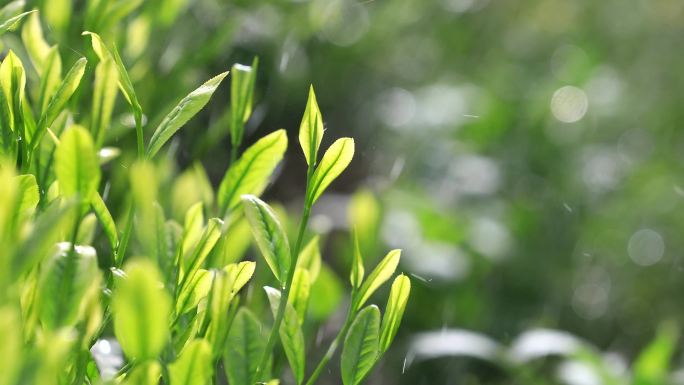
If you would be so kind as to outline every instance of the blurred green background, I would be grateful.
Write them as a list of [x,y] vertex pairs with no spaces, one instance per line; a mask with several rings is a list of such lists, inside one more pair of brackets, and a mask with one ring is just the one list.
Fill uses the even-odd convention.
[[[381,217],[377,237],[367,238],[368,250],[404,249],[401,270],[413,278],[413,291],[398,340],[368,382],[379,384],[483,384],[536,383],[598,384],[564,358],[535,360],[521,377],[502,367],[485,349],[490,342],[515,347],[522,332],[543,328],[569,332],[535,340],[531,346],[552,351],[564,344],[555,337],[578,337],[606,354],[609,370],[622,371],[654,337],[657,325],[665,320],[683,323],[681,294],[684,290],[684,177],[684,110],[680,94],[684,87],[684,3],[677,0],[537,0],[515,1],[485,0],[172,0],[126,1],[134,10],[118,23],[107,24],[109,15],[86,15],[84,1],[48,0],[26,4],[41,7],[49,39],[60,43],[66,63],[91,53],[81,31],[91,29],[117,40],[148,119],[147,136],[169,108],[197,84],[237,62],[246,64],[259,55],[255,114],[248,124],[248,143],[280,126],[287,129],[294,144],[310,83],[314,85],[327,129],[325,148],[335,137],[354,136],[358,150],[351,167],[332,187],[336,192],[322,201],[311,226],[329,234],[324,256],[341,278],[347,275],[348,242],[346,213],[350,196],[362,186],[374,195],[356,195],[357,199],[378,200]],[[180,171],[201,160],[213,185],[219,181],[229,160],[228,122],[229,87],[221,87],[203,113],[180,132],[170,155]],[[297,146],[291,145],[283,167],[266,197],[296,210],[301,201],[306,166]],[[134,138],[124,104],[120,100],[114,145],[134,150]],[[7,36],[3,42],[10,48],[20,47],[18,37]],[[126,153],[109,172],[127,162]],[[440,335],[425,348],[425,338]]]

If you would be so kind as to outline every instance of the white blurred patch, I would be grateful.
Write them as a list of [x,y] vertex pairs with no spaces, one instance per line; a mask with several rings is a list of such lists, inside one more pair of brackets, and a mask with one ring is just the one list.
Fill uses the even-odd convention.
[[442,3],[445,9],[451,12],[456,13],[460,13],[471,12],[479,10],[486,6],[489,0],[443,0]]
[[446,330],[419,333],[415,335],[410,344],[409,351],[409,363],[414,360],[421,360],[449,356],[461,356],[477,358],[488,361],[495,362],[504,355],[504,349],[497,342],[486,336],[481,334],[466,330],[458,329],[444,329]]
[[382,231],[382,236],[384,240],[390,247],[395,248],[409,249],[419,246],[422,241],[422,233],[420,224],[413,214],[407,211],[392,209],[386,215],[383,222]]
[[620,162],[621,160],[618,153],[609,149],[601,148],[589,148],[582,156],[582,160],[583,164],[581,172],[584,183],[591,192],[598,193],[604,192],[613,189],[623,176],[623,168]]
[[612,67],[602,66],[595,73],[594,77],[587,83],[585,87],[588,97],[591,101],[592,109],[605,114],[609,114],[614,112],[617,106],[624,87],[618,74]]
[[629,239],[627,250],[630,257],[636,264],[643,266],[649,266],[655,264],[663,257],[665,249],[665,243],[661,235],[656,231],[649,229],[642,229],[635,232]]
[[350,46],[359,40],[368,30],[370,23],[368,12],[366,8],[358,2],[347,0],[333,0],[328,3],[323,12],[322,16],[321,31],[322,37],[336,45],[343,46]]
[[402,260],[411,272],[419,275],[425,279],[434,279],[442,281],[453,281],[461,279],[469,273],[470,269],[470,262],[466,254],[459,249],[448,244],[429,242],[425,242],[415,247],[408,249],[403,253]]
[[535,359],[554,355],[567,356],[576,353],[578,349],[582,347],[584,343],[572,334],[562,331],[550,329],[534,329],[523,333],[515,339],[510,350],[511,358],[517,362],[523,363]]
[[488,195],[497,191],[500,185],[501,179],[500,169],[497,163],[492,159],[487,157],[475,155],[463,155],[455,158],[449,165],[445,182],[453,187],[454,192],[469,195]]
[[415,115],[416,109],[416,102],[412,93],[404,89],[398,88],[392,88],[381,94],[378,100],[376,110],[381,120],[390,127],[395,128],[400,128],[408,126],[411,122]]
[[103,380],[109,380],[114,378],[123,365],[123,353],[118,341],[111,339],[99,339],[90,350],[97,367]]
[[594,370],[588,364],[577,361],[564,361],[559,366],[557,370],[557,377],[563,382],[569,385],[602,385],[600,378]]
[[496,220],[486,217],[482,217],[474,220],[470,228],[469,239],[469,243],[472,248],[479,253],[494,260],[500,260],[505,257],[512,247],[512,239],[508,230],[503,224]]
[[571,123],[579,121],[580,119],[584,117],[588,109],[589,103],[586,93],[580,88],[572,86],[564,86],[559,89],[553,94],[550,105],[551,111],[554,117],[558,120],[565,123]]
[[610,294],[612,284],[609,273],[604,269],[600,267],[595,267],[588,271],[581,271],[579,281],[575,286],[571,304],[576,314],[585,319],[592,320],[599,318],[607,312],[609,304]]

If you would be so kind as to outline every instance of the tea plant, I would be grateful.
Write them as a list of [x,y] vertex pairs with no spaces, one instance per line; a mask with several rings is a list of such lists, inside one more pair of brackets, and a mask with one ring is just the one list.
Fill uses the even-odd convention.
[[[341,346],[340,363],[343,384],[359,385],[388,349],[398,329],[410,292],[410,280],[402,274],[394,278],[383,315],[377,306],[368,304],[375,292],[395,274],[401,251],[391,250],[367,276],[358,237],[354,237],[354,257],[349,278],[351,288],[349,305],[343,325],[315,368],[306,368],[308,342],[315,333],[307,310],[312,286],[323,274],[319,238],[308,231],[309,216],[317,200],[350,163],[354,153],[354,140],[341,137],[320,155],[324,124],[312,87],[299,130],[299,142],[307,164],[305,197],[296,237],[289,238],[283,215],[260,198],[289,145],[285,130],[277,130],[261,138],[242,152],[245,124],[252,114],[257,60],[250,66],[236,65],[231,69],[230,139],[232,160],[216,192],[209,186],[203,187],[209,198],[184,201],[184,223],[168,218],[170,199],[162,184],[186,185],[168,176],[159,155],[173,136],[206,105],[229,72],[218,74],[181,99],[156,126],[150,139],[145,141],[145,114],[116,45],[94,32],[82,32],[92,47],[97,63],[80,58],[63,75],[61,49],[45,40],[38,11],[20,13],[20,3],[14,2],[0,10],[0,35],[21,26],[21,53],[9,49],[0,66],[0,241],[3,246],[0,261],[0,385],[39,383],[80,384],[213,384],[227,382],[232,385],[263,383],[277,384],[282,376],[297,384],[315,384]],[[121,150],[110,146],[118,138],[111,134],[112,116],[120,92],[134,120],[137,158],[127,167],[127,181],[109,177],[103,169]],[[101,372],[90,351],[93,345],[113,334],[126,357],[115,373]],[[260,294],[244,290],[262,260],[273,277],[263,276],[260,281],[274,282]],[[245,231],[250,231],[263,259],[242,261]],[[117,217],[108,195],[112,187],[127,191]],[[273,318],[263,316],[259,296],[268,300]],[[207,182],[202,165],[195,165],[190,172]],[[93,1],[87,9],[109,3]],[[96,241],[101,230],[107,243]],[[281,360],[290,364],[284,371]]]

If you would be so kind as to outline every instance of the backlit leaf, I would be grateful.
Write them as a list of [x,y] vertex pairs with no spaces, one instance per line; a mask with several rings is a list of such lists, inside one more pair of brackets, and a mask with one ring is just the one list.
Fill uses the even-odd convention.
[[409,278],[403,274],[396,277],[392,285],[384,315],[382,321],[381,328],[380,349],[383,353],[387,350],[395,336],[401,322],[406,305],[409,297],[411,286]]
[[250,194],[258,196],[263,192],[267,185],[270,177],[276,167],[281,160],[287,147],[287,136],[285,130],[280,129],[260,139],[246,150],[242,155],[227,171],[219,187],[217,199],[219,206],[219,213],[224,216],[228,210],[232,210],[239,204],[241,195]]
[[311,86],[309,92],[308,100],[300,126],[299,133],[299,142],[302,149],[308,165],[315,165],[317,161],[318,152],[324,132],[322,117],[317,102],[313,86]]
[[[286,304],[285,315],[279,331],[280,339],[287,358],[297,383],[301,384],[304,378],[305,372],[305,343],[303,334],[298,317],[297,313],[290,303]],[[279,290],[269,287],[265,288],[273,315],[276,316],[281,300],[281,294]]]
[[73,126],[64,131],[60,138],[60,143],[56,149],[55,160],[55,171],[61,192],[67,197],[72,197],[77,195],[82,199],[84,203],[90,203],[97,191],[100,179],[100,171],[99,164],[93,142],[89,132],[82,127],[78,126]]
[[368,277],[359,290],[359,300],[355,307],[360,308],[377,289],[393,275],[400,260],[401,250],[396,249],[389,252],[380,262]]
[[312,176],[310,188],[307,192],[307,202],[313,204],[322,194],[325,190],[346,168],[352,160],[354,153],[354,141],[350,138],[341,138],[334,142],[328,149],[323,156],[319,165]]
[[290,253],[290,248],[287,237],[278,219],[269,205],[252,195],[243,195],[242,200],[245,210],[246,216],[250,224],[253,235],[257,245],[263,256],[277,280],[284,283],[288,274],[291,262]]
[[239,146],[242,142],[244,131],[244,125],[251,115],[254,95],[254,89],[259,58],[255,57],[251,66],[247,66],[239,64],[233,64],[231,71],[232,75],[231,84],[231,123],[230,127],[231,141],[234,147]]
[[165,117],[156,129],[150,141],[147,153],[147,157],[154,157],[156,154],[168,140],[206,105],[216,89],[229,72],[224,72],[207,81],[182,99]]
[[358,385],[368,373],[373,366],[378,356],[379,352],[380,312],[376,306],[372,305],[360,311],[353,322],[351,327],[345,339],[341,359],[341,369],[343,385]]
[[196,339],[188,343],[180,353],[177,359],[169,365],[170,385],[206,385],[213,375],[213,363],[211,359],[211,350],[209,344],[204,340],[200,339]]
[[238,312],[234,320],[228,336],[224,358],[224,366],[228,380],[231,385],[253,385],[250,381],[256,370],[262,355],[266,347],[266,337],[263,333],[262,326],[254,314],[248,309],[243,307]]

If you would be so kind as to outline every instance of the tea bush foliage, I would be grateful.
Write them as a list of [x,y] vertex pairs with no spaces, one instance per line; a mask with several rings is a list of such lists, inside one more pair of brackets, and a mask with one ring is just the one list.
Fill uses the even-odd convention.
[[[80,11],[64,1],[45,2],[42,7],[24,12],[23,1],[11,2],[0,9],[0,34],[10,36],[0,68],[0,307],[0,384],[159,384],[183,385],[279,383],[313,384],[326,373],[327,365],[339,355],[342,384],[360,385],[388,349],[400,325],[412,285],[407,275],[395,275],[401,252],[394,249],[372,267],[359,239],[375,229],[371,202],[352,214],[358,232],[350,242],[353,252],[346,305],[339,300],[340,281],[322,259],[322,239],[307,226],[315,203],[352,162],[355,145],[352,138],[339,138],[323,149],[323,118],[312,86],[299,129],[298,139],[307,167],[301,218],[294,232],[286,211],[259,198],[271,183],[289,145],[285,130],[276,130],[245,146],[245,124],[253,114],[258,60],[216,74],[163,111],[148,110],[136,93],[130,67],[121,56],[113,33],[119,22],[141,5],[141,1],[91,0]],[[230,101],[222,127],[230,137],[230,160],[216,189],[199,162],[177,172],[173,166],[174,136],[199,113],[226,82],[230,82]],[[348,308],[335,337],[320,358],[315,343],[317,330],[338,306]],[[77,58],[59,41],[81,38],[87,50]],[[374,304],[376,290],[392,279],[389,295],[381,308]],[[119,344],[125,361],[107,364],[98,354],[117,360],[112,352]],[[175,10],[162,7],[160,22],[172,22]],[[307,367],[311,357],[317,357],[317,366]],[[247,252],[253,242],[258,258]],[[189,135],[202,136],[209,133],[196,130]],[[54,30],[44,29],[46,18]],[[137,50],[131,41],[126,49]]]

